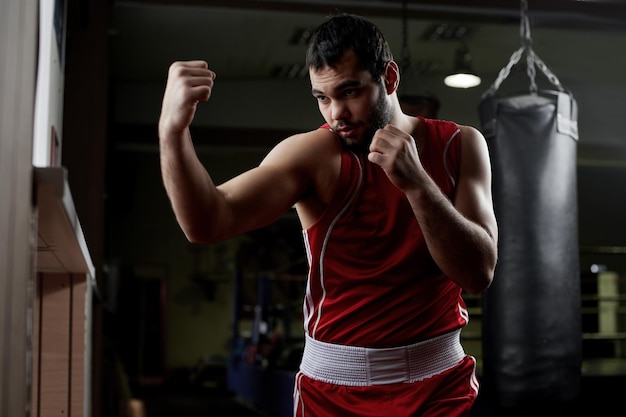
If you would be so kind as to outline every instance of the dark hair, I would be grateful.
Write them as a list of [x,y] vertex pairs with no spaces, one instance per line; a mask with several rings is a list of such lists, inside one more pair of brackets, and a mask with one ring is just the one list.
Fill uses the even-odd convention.
[[310,38],[306,54],[306,66],[318,70],[326,66],[334,67],[350,49],[354,52],[363,68],[369,71],[375,81],[379,81],[385,70],[386,64],[394,58],[388,44],[379,28],[368,20],[360,16],[343,13],[329,18],[326,22],[322,23],[313,33]]

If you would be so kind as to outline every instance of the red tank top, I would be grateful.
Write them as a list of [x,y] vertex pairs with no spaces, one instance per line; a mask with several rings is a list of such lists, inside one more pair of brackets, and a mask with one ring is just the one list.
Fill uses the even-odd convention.
[[[310,337],[329,343],[382,348],[410,344],[465,326],[468,321],[468,314],[461,296],[461,288],[442,274],[430,255],[420,228],[404,194],[391,183],[382,169],[368,161],[366,156],[343,150],[339,182],[336,197],[318,221],[303,232],[309,267],[309,271],[303,308],[305,330]],[[420,118],[426,127],[427,137],[420,151],[420,158],[425,169],[448,198],[453,200],[460,159],[460,136],[458,126],[452,122]]]

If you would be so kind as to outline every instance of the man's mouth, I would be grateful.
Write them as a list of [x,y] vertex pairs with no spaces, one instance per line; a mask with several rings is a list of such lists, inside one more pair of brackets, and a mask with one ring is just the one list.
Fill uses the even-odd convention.
[[344,129],[346,130],[342,130],[339,132],[342,137],[345,138],[349,138],[354,136],[354,129]]
[[344,138],[346,138],[351,137],[355,135],[356,129],[355,127],[350,127],[345,126],[335,129],[335,130],[338,134]]

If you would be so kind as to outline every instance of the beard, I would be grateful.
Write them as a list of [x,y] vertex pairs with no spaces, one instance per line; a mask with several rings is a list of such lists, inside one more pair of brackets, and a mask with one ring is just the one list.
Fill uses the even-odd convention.
[[369,154],[369,147],[372,141],[373,137],[377,130],[383,128],[391,122],[393,114],[393,109],[386,99],[386,93],[383,87],[381,85],[378,98],[371,108],[371,111],[365,121],[358,121],[353,124],[357,125],[361,125],[366,127],[365,131],[362,136],[356,138],[351,140],[342,137],[342,141],[346,148],[361,153]]

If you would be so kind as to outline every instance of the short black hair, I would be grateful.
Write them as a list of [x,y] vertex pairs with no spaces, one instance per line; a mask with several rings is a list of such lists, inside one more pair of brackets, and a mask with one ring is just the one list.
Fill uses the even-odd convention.
[[307,67],[317,71],[326,66],[333,67],[339,62],[346,52],[353,50],[363,68],[369,71],[375,81],[380,81],[388,62],[393,60],[393,55],[383,34],[378,27],[366,18],[352,14],[343,13],[331,17],[314,30],[309,41],[306,56],[306,63]]

